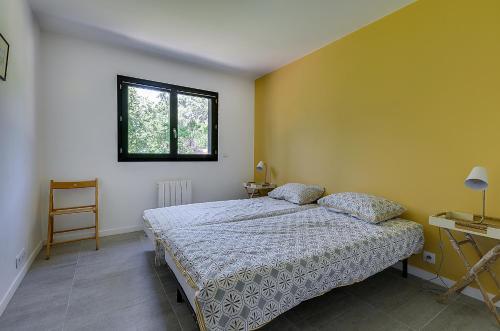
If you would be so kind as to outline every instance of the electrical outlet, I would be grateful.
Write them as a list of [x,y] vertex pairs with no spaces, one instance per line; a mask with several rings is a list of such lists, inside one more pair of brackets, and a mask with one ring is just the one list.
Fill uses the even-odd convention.
[[430,263],[431,264],[435,264],[436,262],[435,258],[435,254],[431,252],[425,251],[423,253],[423,258],[424,262]]
[[24,263],[25,261],[25,249],[23,248],[20,253],[16,256],[16,269],[20,269]]

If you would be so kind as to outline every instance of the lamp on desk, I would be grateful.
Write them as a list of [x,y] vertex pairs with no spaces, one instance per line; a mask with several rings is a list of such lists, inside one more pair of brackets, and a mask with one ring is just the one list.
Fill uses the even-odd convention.
[[268,172],[268,168],[266,164],[262,161],[259,161],[256,167],[256,169],[258,172],[262,172],[265,168],[265,179],[264,183],[267,184],[268,184],[267,177]]
[[481,219],[479,223],[483,222],[485,218],[485,202],[486,190],[488,186],[488,177],[486,168],[481,166],[477,166],[472,169],[470,173],[466,179],[464,184],[468,187],[474,190],[482,190],[482,215]]

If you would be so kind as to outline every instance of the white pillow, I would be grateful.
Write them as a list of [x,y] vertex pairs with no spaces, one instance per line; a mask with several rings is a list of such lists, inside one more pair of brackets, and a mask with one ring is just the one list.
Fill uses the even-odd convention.
[[322,196],[324,192],[324,188],[316,185],[308,185],[297,183],[288,183],[278,187],[269,193],[268,196],[275,199],[285,200],[300,205],[304,204],[308,204],[314,202]]
[[384,198],[362,193],[346,192],[329,195],[318,200],[318,204],[325,207],[333,209],[339,212],[345,213],[365,221],[373,223],[377,223],[400,216],[402,214],[406,211],[405,207],[393,201]]

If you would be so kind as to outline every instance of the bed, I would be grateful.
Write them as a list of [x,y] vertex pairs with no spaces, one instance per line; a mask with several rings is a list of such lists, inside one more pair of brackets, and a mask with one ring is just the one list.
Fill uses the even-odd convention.
[[363,280],[420,251],[424,242],[422,226],[417,223],[401,219],[394,219],[377,224],[368,223],[347,215],[335,212],[323,207],[317,207],[275,216],[249,219],[244,222],[222,222],[198,225],[190,227],[175,227],[162,234],[160,240],[165,250],[165,260],[174,273],[196,315],[201,330],[251,330],[259,328],[281,314],[302,302],[327,292],[334,288],[349,285]]
[[283,200],[274,199],[267,197],[262,197],[253,199],[242,199],[199,203],[146,210],[143,214],[144,226],[144,230],[150,239],[155,248],[157,261],[162,258],[163,253],[163,249],[159,247],[157,239],[162,235],[167,235],[169,231],[175,228],[236,222],[258,218],[262,218],[291,213],[311,208],[317,207],[316,204],[299,205]]

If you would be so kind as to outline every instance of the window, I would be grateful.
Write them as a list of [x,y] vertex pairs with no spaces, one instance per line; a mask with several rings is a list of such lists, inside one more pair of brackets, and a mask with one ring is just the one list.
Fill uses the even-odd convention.
[[118,76],[118,161],[217,161],[217,117],[218,93],[196,89],[123,76]]

